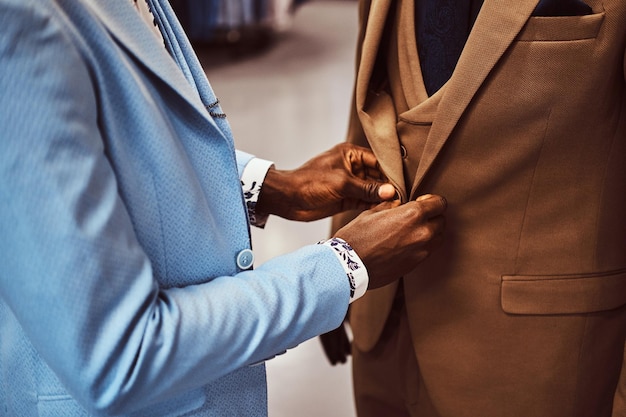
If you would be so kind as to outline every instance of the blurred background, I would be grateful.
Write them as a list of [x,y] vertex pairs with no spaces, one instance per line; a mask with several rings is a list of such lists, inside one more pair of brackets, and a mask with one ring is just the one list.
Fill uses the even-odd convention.
[[[252,0],[246,1],[224,0],[172,0],[172,4],[191,38],[211,83],[231,124],[238,148],[274,162],[281,169],[295,168],[310,158],[345,139],[354,77],[354,62],[357,33],[357,2],[353,0]],[[268,362],[269,417],[354,417],[350,363],[333,367],[326,360],[319,339],[315,338]],[[257,266],[273,257],[329,237],[330,220],[307,223],[290,222],[271,216],[265,229],[253,229],[252,234]]]

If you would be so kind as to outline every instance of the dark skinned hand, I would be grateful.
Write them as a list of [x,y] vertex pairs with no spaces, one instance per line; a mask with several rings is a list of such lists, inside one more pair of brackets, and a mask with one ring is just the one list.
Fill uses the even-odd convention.
[[369,149],[346,143],[342,143],[313,158],[297,169],[287,171],[271,168],[267,174],[255,209],[261,214],[274,214],[289,220],[308,221],[318,220],[350,209],[367,209],[379,202],[392,199],[396,193],[392,185],[384,182],[384,176],[379,170],[376,158]]
[[343,364],[347,361],[347,357],[351,354],[351,344],[345,327],[346,323],[342,323],[338,328],[329,332],[320,335],[320,340],[325,354],[331,365],[335,365],[339,363]]
[[443,215],[447,205],[446,201],[443,197],[432,195],[424,195],[413,201],[400,205],[399,201],[381,203],[372,209],[363,212],[352,221],[337,231],[335,235],[349,243],[364,263],[370,279],[368,288],[372,289],[384,286],[396,280],[412,270],[432,252],[441,242],[445,223]]
[[[337,232],[335,236],[339,237],[350,243],[367,268],[370,279],[369,288],[376,288],[386,285],[403,276],[429,255],[441,243],[444,226],[443,214],[447,205],[445,198],[432,195],[423,195],[415,201],[400,206],[398,201],[383,203],[371,210],[364,212]],[[351,345],[344,322],[336,329],[321,335],[320,340],[325,354],[331,365],[344,364],[351,353]]]

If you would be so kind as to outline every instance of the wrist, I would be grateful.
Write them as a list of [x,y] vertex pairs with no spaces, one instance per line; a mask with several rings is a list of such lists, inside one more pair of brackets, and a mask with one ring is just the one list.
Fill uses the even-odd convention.
[[267,172],[264,182],[259,194],[256,209],[259,214],[268,215],[277,215],[284,218],[287,218],[284,207],[289,206],[289,197],[286,191],[289,187],[288,184],[286,171],[281,171],[272,166]]

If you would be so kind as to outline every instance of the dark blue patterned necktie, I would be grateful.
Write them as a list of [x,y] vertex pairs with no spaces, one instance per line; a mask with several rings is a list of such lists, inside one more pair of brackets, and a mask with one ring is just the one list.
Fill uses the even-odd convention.
[[479,9],[482,4],[482,0],[415,0],[415,15],[417,43],[422,72],[426,89],[429,96],[435,93],[451,76],[468,36]]

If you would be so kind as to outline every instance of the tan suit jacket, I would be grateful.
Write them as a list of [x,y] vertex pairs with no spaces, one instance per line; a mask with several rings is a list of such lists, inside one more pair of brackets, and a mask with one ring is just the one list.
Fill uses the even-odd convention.
[[[425,193],[443,194],[449,202],[445,244],[402,281],[414,348],[424,383],[423,390],[438,413],[423,416],[466,417],[596,417],[609,415],[622,362],[626,325],[626,2],[622,0],[588,0],[594,13],[586,16],[531,17],[538,0],[486,0],[450,81],[434,96],[428,99],[423,85],[415,41],[412,5],[397,6],[405,0],[364,0],[360,6],[361,21],[354,106],[348,140],[371,147],[404,201]],[[357,349],[369,351],[379,339],[399,283],[371,292],[352,306],[350,320]],[[389,61],[396,62],[397,72],[390,86]],[[334,219],[335,227],[348,220],[345,216]],[[407,159],[402,158],[403,147],[409,150]]]

